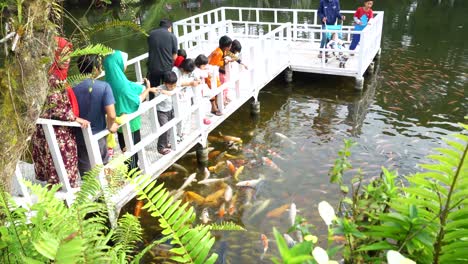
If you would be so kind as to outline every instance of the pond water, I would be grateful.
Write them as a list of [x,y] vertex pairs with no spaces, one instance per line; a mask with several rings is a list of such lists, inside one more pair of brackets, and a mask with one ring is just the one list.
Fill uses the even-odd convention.
[[[270,83],[260,92],[261,112],[257,118],[250,117],[250,105],[246,104],[222,124],[212,135],[224,134],[243,138],[243,147],[237,152],[228,150],[230,154],[243,156],[246,164],[240,179],[255,179],[262,175],[266,177],[250,201],[244,190],[233,189],[240,197],[238,209],[233,216],[226,215],[224,220],[231,220],[245,227],[247,232],[217,232],[215,249],[226,255],[226,263],[270,263],[269,258],[277,253],[273,242],[272,227],[276,227],[283,233],[289,228],[288,212],[278,217],[265,217],[268,212],[284,204],[294,202],[304,217],[317,227],[315,233],[324,235],[325,227],[318,215],[317,204],[324,199],[335,205],[339,195],[338,187],[329,184],[328,173],[345,139],[351,139],[358,144],[352,148],[351,162],[355,168],[345,176],[348,180],[360,167],[367,178],[379,175],[382,165],[403,175],[419,171],[417,164],[425,161],[424,157],[441,144],[442,137],[459,131],[456,122],[463,122],[467,113],[468,51],[468,34],[466,20],[468,0],[394,0],[390,1],[375,1],[373,9],[385,11],[384,29],[382,44],[382,55],[377,73],[366,81],[365,91],[354,91],[354,79],[337,77],[295,73],[292,84],[286,84],[281,76]],[[307,1],[239,1],[212,1],[188,2],[186,6],[193,7],[189,9],[174,1],[161,1],[157,4],[130,5],[123,8],[117,7],[104,10],[91,10],[86,17],[78,20],[87,23],[94,23],[112,19],[127,19],[137,16],[146,30],[157,24],[160,18],[169,17],[174,21],[220,6],[239,6],[301,8],[317,8],[319,0]],[[146,37],[121,29],[101,34],[93,40],[127,52],[133,57],[146,52]],[[145,228],[145,239],[151,242],[157,235],[157,223],[143,212],[142,221]],[[261,262],[262,245],[260,239],[262,232],[270,239],[270,250]],[[206,196],[216,190],[203,186],[194,184],[186,189]],[[177,162],[193,173],[196,169],[196,164],[190,156]],[[261,165],[261,157],[269,157],[284,172],[280,173],[271,167]],[[358,1],[342,1],[341,6],[342,10],[355,10],[358,6]],[[178,176],[164,180],[168,186],[176,187],[184,181]],[[211,146],[220,151],[227,150],[226,144],[213,142]],[[85,9],[73,8],[74,15],[78,17],[84,13]],[[280,139],[275,133],[282,133],[296,143]],[[216,220],[216,208],[210,208],[210,216]],[[124,209],[133,213],[134,201]],[[161,263],[157,258],[148,257],[147,262]],[[213,158],[210,167],[216,163]],[[201,213],[201,208],[197,208],[197,213]]]

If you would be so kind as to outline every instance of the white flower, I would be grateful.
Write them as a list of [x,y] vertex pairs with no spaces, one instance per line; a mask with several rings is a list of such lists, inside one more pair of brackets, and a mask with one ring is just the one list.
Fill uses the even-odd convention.
[[323,201],[319,203],[318,208],[319,214],[321,217],[325,222],[327,226],[331,225],[333,220],[337,218],[336,217],[333,207],[328,203],[329,202]]
[[393,250],[389,250],[387,253],[387,260],[388,264],[417,264],[414,261],[407,258],[406,258],[398,252]]
[[319,264],[328,264],[329,260],[329,259],[328,255],[326,251],[320,247],[315,247],[312,252],[312,254],[314,258],[317,262]]

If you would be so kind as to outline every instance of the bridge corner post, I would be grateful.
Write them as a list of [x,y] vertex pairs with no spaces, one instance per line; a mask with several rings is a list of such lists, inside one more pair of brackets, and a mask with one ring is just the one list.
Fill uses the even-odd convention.
[[356,76],[355,83],[355,89],[359,90],[363,90],[364,84],[364,78],[361,76],[357,77]]
[[206,145],[198,144],[196,147],[196,152],[197,162],[200,167],[207,167],[208,163],[208,148]]
[[379,48],[378,52],[376,53],[378,54],[376,54],[374,59],[377,60],[379,60],[381,56],[381,48]]
[[286,67],[285,74],[285,80],[287,83],[291,83],[293,79],[293,72],[291,68],[289,66],[287,69]]
[[373,60],[369,65],[367,70],[367,74],[372,75],[374,72],[375,67],[375,63]]
[[259,114],[260,112],[260,102],[258,100],[254,100],[251,104],[251,115],[255,116]]

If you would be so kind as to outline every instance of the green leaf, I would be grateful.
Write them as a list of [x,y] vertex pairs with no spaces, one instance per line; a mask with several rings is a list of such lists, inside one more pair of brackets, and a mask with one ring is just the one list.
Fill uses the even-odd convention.
[[358,248],[357,251],[360,252],[364,251],[387,250],[392,250],[396,249],[396,245],[393,245],[386,241],[381,241],[369,245],[365,245]]

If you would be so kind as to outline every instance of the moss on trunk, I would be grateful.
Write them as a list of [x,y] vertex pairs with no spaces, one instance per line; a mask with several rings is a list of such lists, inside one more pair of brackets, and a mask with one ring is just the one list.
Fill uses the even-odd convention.
[[[21,36],[14,52],[9,52],[5,59],[4,68],[0,70],[0,181],[9,191],[17,162],[24,156],[35,128],[35,122],[40,113],[48,90],[47,73],[55,45],[53,39],[58,27],[49,19],[54,1],[50,0],[28,0],[23,2],[22,9],[22,18],[18,18],[18,12],[12,7],[8,17],[16,31]],[[12,41],[6,42],[11,49]]]

